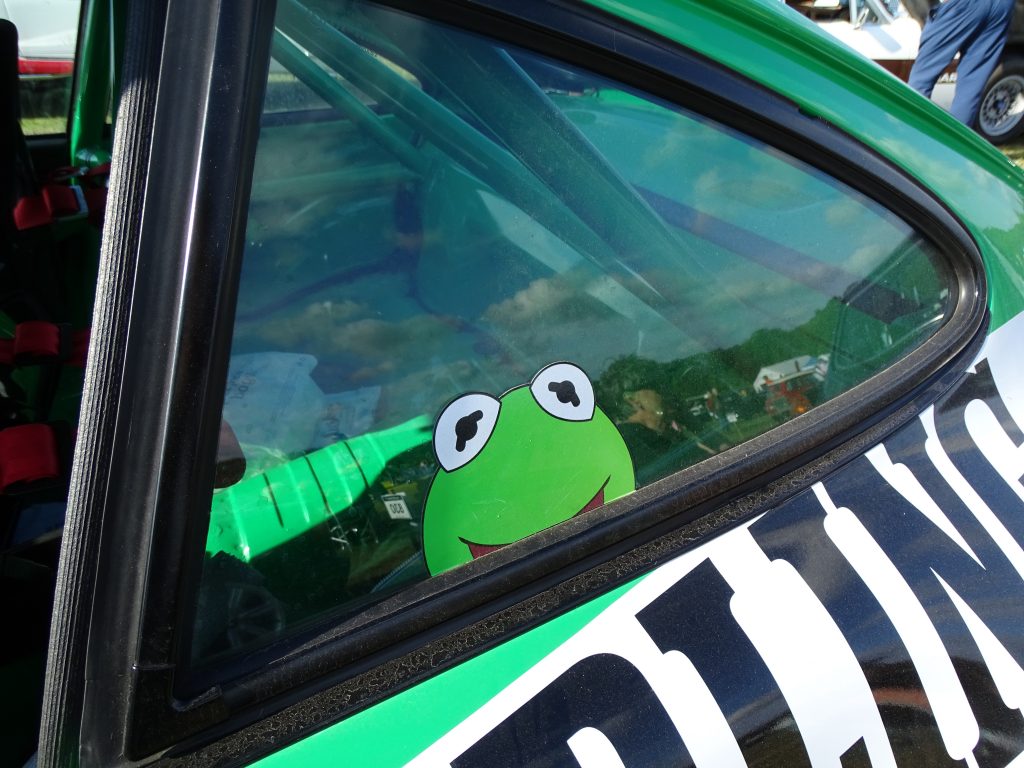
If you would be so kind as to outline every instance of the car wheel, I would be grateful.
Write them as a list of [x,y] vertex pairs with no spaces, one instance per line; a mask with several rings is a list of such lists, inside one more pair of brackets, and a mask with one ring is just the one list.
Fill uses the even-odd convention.
[[927,20],[931,9],[931,4],[930,0],[903,0],[903,5],[911,17],[914,19],[923,27]]
[[1024,57],[1008,57],[996,69],[986,85],[980,104],[978,118],[978,131],[987,139],[995,144],[1005,143],[1019,136],[1024,130]]

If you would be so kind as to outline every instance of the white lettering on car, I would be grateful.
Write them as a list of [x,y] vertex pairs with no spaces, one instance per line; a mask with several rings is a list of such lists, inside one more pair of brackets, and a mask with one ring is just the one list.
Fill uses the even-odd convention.
[[569,747],[581,768],[625,768],[614,747],[605,734],[593,727],[586,727],[581,729],[568,739]]
[[825,523],[826,532],[877,599],[903,641],[919,675],[948,753],[954,760],[962,760],[972,753],[980,737],[980,730],[950,658],[936,629],[910,586],[860,521],[848,508],[835,508],[822,485],[814,485],[815,493],[828,514]]
[[812,765],[839,765],[841,757],[862,737],[874,766],[896,766],[878,709],[859,663],[832,618],[792,565],[784,560],[770,561],[745,529],[730,537],[730,546],[717,549],[709,558],[736,593],[731,601],[731,611],[771,671],[798,724]]
[[884,445],[878,445],[865,454],[881,477],[980,565],[981,561],[946,514],[939,507],[911,471],[904,464],[893,464]]
[[1024,580],[1024,550],[1001,521],[954,465],[945,452],[937,435],[934,419],[934,409],[930,408],[921,415],[921,420],[928,435],[925,445],[926,452],[932,462],[957,495],[964,503]]
[[967,604],[939,575],[934,574],[948,595],[963,619],[978,646],[1000,695],[1007,708],[1021,710],[1024,714],[1024,671],[993,633]]

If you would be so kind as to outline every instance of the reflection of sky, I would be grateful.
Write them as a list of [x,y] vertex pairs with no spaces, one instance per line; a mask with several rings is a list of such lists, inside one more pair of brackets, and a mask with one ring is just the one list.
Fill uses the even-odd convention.
[[[628,182],[755,237],[750,242],[775,244],[805,256],[811,272],[795,277],[769,253],[737,253],[692,233],[676,232],[676,251],[598,254],[580,252],[478,180],[439,156],[434,174],[422,186],[422,243],[413,257],[395,252],[394,194],[386,190],[407,176],[388,156],[338,123],[266,128],[260,143],[234,352],[289,351],[313,355],[319,363],[312,375],[326,395],[382,385],[375,429],[384,428],[423,413],[434,415],[451,397],[474,389],[497,394],[524,382],[548,362],[571,359],[596,379],[612,361],[630,354],[665,362],[742,343],[757,329],[794,329],[847,289],[846,281],[866,276],[906,241],[908,228],[855,193],[769,149],[680,114],[617,93],[612,104],[599,95],[557,98],[571,119]],[[288,193],[289,178],[317,173],[332,167],[371,171],[382,176],[371,194],[340,178],[310,194],[299,178]],[[832,282],[815,282],[815,264]]]
[[[652,104],[632,105],[628,104],[600,110],[575,110],[568,112],[600,150],[629,181],[811,257],[827,265],[840,266],[859,278],[868,274],[903,243],[909,228],[857,193],[767,147]],[[721,324],[722,344],[735,344],[746,338],[754,327],[791,328],[809,319],[829,297],[841,295],[847,286],[820,286],[824,294],[790,283],[745,257],[706,245],[695,245],[687,252],[701,267],[716,290],[704,292],[704,312],[716,314],[727,311],[732,322]],[[628,121],[629,132],[622,131],[622,121]]]
[[[969,224],[979,229],[992,229],[1019,233],[1024,217],[1024,208],[1020,194],[1016,191],[1018,171],[1004,158],[999,158],[1008,184],[993,184],[992,162],[964,162],[965,152],[978,149],[959,144],[953,149],[937,142],[923,143],[906,142],[904,131],[900,130],[900,118],[884,114],[883,119],[894,124],[891,131],[887,125],[879,125],[876,136],[879,144],[889,156],[903,158],[906,166],[919,169],[919,175],[934,182],[934,187],[942,192],[947,202],[957,207],[970,211]],[[991,147],[983,144],[983,150],[987,153],[993,151]]]

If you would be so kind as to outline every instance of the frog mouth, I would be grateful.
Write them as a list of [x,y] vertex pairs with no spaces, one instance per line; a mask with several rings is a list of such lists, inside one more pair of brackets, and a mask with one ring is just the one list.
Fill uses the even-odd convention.
[[[482,544],[470,541],[462,536],[458,539],[469,548],[471,555],[474,560],[485,555],[498,550],[506,546],[509,542],[501,544]],[[605,501],[605,490],[607,485],[610,480],[610,475],[604,482],[594,496],[577,512],[570,517],[576,517],[584,514],[604,505]]]

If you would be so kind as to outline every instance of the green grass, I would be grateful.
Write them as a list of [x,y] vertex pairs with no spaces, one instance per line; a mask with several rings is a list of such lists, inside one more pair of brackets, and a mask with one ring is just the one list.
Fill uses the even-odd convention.
[[44,135],[61,134],[65,132],[67,117],[71,96],[72,81],[70,77],[44,77],[40,78],[21,79],[19,88],[22,131],[27,135]]
[[63,116],[56,117],[45,117],[23,118],[21,121],[23,133],[27,136],[62,134],[66,131],[66,122],[67,118]]
[[1013,162],[1020,167],[1024,169],[1024,141],[1019,140],[1012,143],[999,147],[1004,154]]

